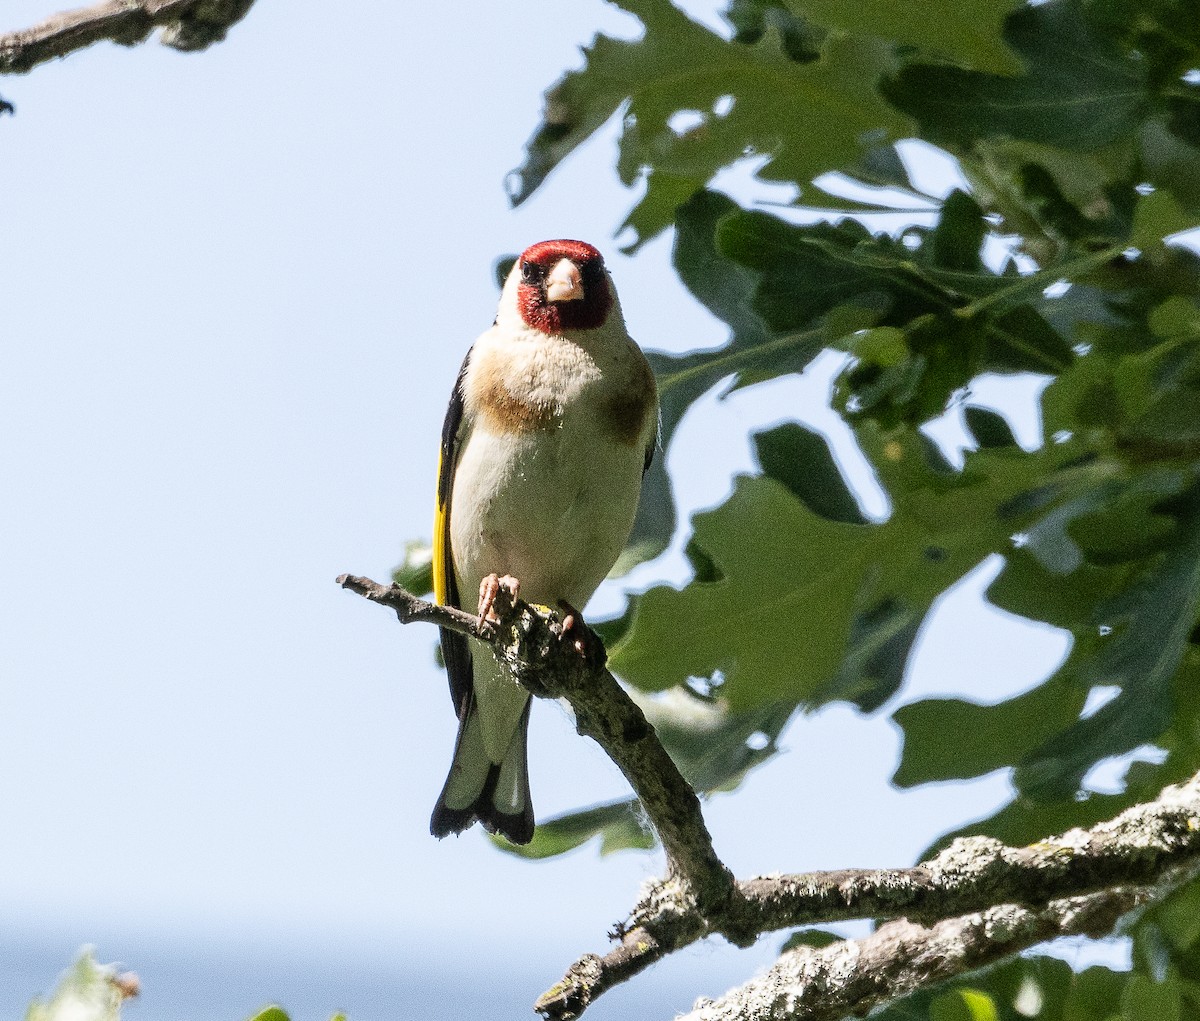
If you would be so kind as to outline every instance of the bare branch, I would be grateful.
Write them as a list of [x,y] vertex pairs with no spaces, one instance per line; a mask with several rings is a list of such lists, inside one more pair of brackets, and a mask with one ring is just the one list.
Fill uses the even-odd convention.
[[177,49],[188,51],[200,50],[223,39],[228,29],[246,15],[255,0],[106,0],[92,6],[53,15],[32,28],[0,35],[0,73],[26,73],[39,64],[63,56],[103,40],[110,40],[125,45],[133,45],[144,40],[154,28],[162,28],[162,42]]
[[370,600],[394,609],[401,623],[428,622],[461,634],[487,642],[492,636],[492,629],[483,627],[477,616],[452,607],[438,605],[415,596],[396,584],[384,586],[368,578],[343,574],[336,579],[337,584]]
[[665,883],[651,889],[617,933],[618,945],[604,957],[585,955],[534,1005],[545,1017],[559,1021],[576,1017],[600,994],[671,953],[709,935],[730,931],[761,933],[804,925],[864,918],[913,918],[930,923],[999,905],[1024,905],[1038,910],[1051,901],[1105,891],[1114,887],[1153,886],[1200,862],[1200,777],[1200,773],[1184,784],[1166,788],[1155,801],[1129,808],[1112,820],[1085,830],[1076,829],[1025,848],[1010,848],[989,837],[961,838],[920,867],[885,870],[852,870],[757,877],[737,883],[740,896],[729,899],[726,913],[701,917]]
[[815,922],[864,917],[909,917],[929,922],[1004,902],[1038,906],[1055,899],[1091,893],[1118,886],[1155,884],[1174,870],[1200,861],[1200,773],[1183,784],[1165,788],[1154,801],[1137,805],[1087,830],[1075,829],[1024,848],[1012,848],[984,835],[957,839],[937,856],[913,869],[851,871],[757,878],[740,884],[745,908],[753,914],[759,932]]
[[1149,898],[1147,890],[1120,888],[1084,897],[1056,900],[1038,909],[1005,904],[976,913],[944,920],[927,929],[905,920],[891,921],[866,938],[835,943],[820,949],[804,946],[785,952],[771,969],[718,999],[702,1001],[679,1021],[838,1021],[847,1015],[862,1016],[875,1007],[915,991],[976,970],[1052,938],[1073,935],[1109,935],[1122,916]]
[[[729,916],[728,901],[737,894],[733,877],[714,852],[697,797],[659,741],[653,727],[605,667],[603,655],[591,658],[580,655],[569,641],[563,641],[562,617],[552,611],[543,612],[522,601],[511,603],[503,592],[495,607],[501,618],[499,626],[482,625],[476,616],[421,600],[397,585],[384,586],[365,578],[341,575],[337,584],[394,609],[402,623],[417,621],[436,623],[485,642],[525,688],[540,697],[566,699],[574,711],[578,732],[597,741],[625,775],[640,800],[667,854],[670,873],[667,882],[675,902],[688,905],[688,910],[700,917]],[[754,933],[730,935],[734,939],[753,940]]]
[[667,852],[670,874],[647,891],[614,936],[618,944],[604,956],[585,954],[534,1006],[549,1021],[576,1019],[600,994],[670,953],[715,933],[745,946],[759,934],[783,928],[857,918],[896,919],[867,939],[789,952],[767,975],[698,1010],[692,1021],[722,1021],[731,1017],[824,1019],[844,1016],[978,967],[1055,936],[1075,933],[1108,934],[1122,913],[1200,864],[1200,774],[1090,830],[1077,829],[1025,848],[1010,848],[987,836],[959,839],[931,860],[915,868],[840,871],[734,880],[715,854],[696,797],[669,758],[643,714],[603,665],[603,657],[582,657],[564,637],[560,616],[519,602],[499,604],[500,625],[483,625],[472,615],[417,599],[400,587],[342,575],[339,584],[394,609],[402,622],[428,621],[484,641],[527,689],[538,696],[568,699],[582,733],[594,738],[620,767],[640,799]]

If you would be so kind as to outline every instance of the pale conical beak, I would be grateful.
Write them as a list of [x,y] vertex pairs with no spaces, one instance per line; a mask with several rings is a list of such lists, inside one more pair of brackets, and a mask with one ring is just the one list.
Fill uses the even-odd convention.
[[569,259],[563,258],[553,267],[546,279],[546,299],[551,302],[561,302],[584,299],[584,294],[581,272],[578,266]]

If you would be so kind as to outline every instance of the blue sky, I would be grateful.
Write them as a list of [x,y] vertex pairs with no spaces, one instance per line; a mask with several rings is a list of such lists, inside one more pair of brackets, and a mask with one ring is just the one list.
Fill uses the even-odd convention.
[[[501,184],[536,122],[541,95],[598,27],[629,33],[634,23],[601,3],[415,5],[260,2],[224,44],[200,55],[103,45],[0,85],[18,115],[0,120],[5,345],[0,350],[0,461],[8,492],[0,508],[0,809],[1,1014],[15,1015],[85,941],[142,974],[146,992],[131,1018],[238,1017],[275,998],[306,1021],[346,1008],[353,1019],[455,1016],[480,997],[494,1017],[518,1017],[580,952],[594,951],[660,863],[631,853],[600,861],[592,847],[552,863],[530,864],[496,853],[478,831],[439,843],[428,836],[427,819],[449,761],[455,728],[428,629],[404,628],[332,583],[344,570],[385,579],[407,539],[429,535],[438,428],[458,363],[494,313],[493,260],[548,236],[588,238],[606,250],[633,333],[645,346],[678,350],[721,342],[725,331],[684,293],[669,269],[668,237],[625,259],[611,240],[632,198],[614,179],[612,130],[603,131],[524,207],[510,212]],[[790,727],[786,754],[708,808],[717,848],[738,873],[909,862],[933,836],[1004,801],[1005,777],[901,793],[887,787],[899,742],[889,720],[834,706]],[[998,698],[1034,684],[1065,649],[1063,637],[978,608],[979,575],[930,623],[905,700],[938,690]],[[733,472],[751,467],[746,429],[790,417],[821,421],[824,383],[813,378],[701,401],[682,428],[669,462],[687,511],[721,500]],[[555,705],[536,706],[531,761],[535,805],[543,816],[624,793],[622,778]],[[664,1015],[722,990],[770,959],[777,937],[746,953],[699,947],[600,1003],[593,1016]],[[21,28],[52,12],[53,0],[7,0],[0,30]],[[677,554],[636,571],[630,586],[684,576]],[[1018,640],[1030,649],[1027,660],[980,674]],[[599,594],[593,613],[619,607],[619,587]]]

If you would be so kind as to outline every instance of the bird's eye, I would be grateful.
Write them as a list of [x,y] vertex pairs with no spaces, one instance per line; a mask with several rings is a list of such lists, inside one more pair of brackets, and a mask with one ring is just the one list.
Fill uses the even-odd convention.
[[522,262],[522,277],[524,282],[530,284],[535,284],[540,283],[544,275],[544,271],[542,267],[532,262]]

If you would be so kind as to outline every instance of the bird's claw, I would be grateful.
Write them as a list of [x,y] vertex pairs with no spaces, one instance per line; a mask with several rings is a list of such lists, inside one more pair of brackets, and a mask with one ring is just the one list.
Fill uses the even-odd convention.
[[586,625],[580,611],[564,600],[558,600],[558,606],[562,613],[560,641],[571,643],[573,649],[590,664],[603,664],[607,658],[607,652],[599,636]]
[[511,608],[518,598],[520,585],[519,580],[509,575],[500,576],[492,572],[481,580],[479,591],[478,614],[482,625],[496,625],[500,623],[502,613]]

